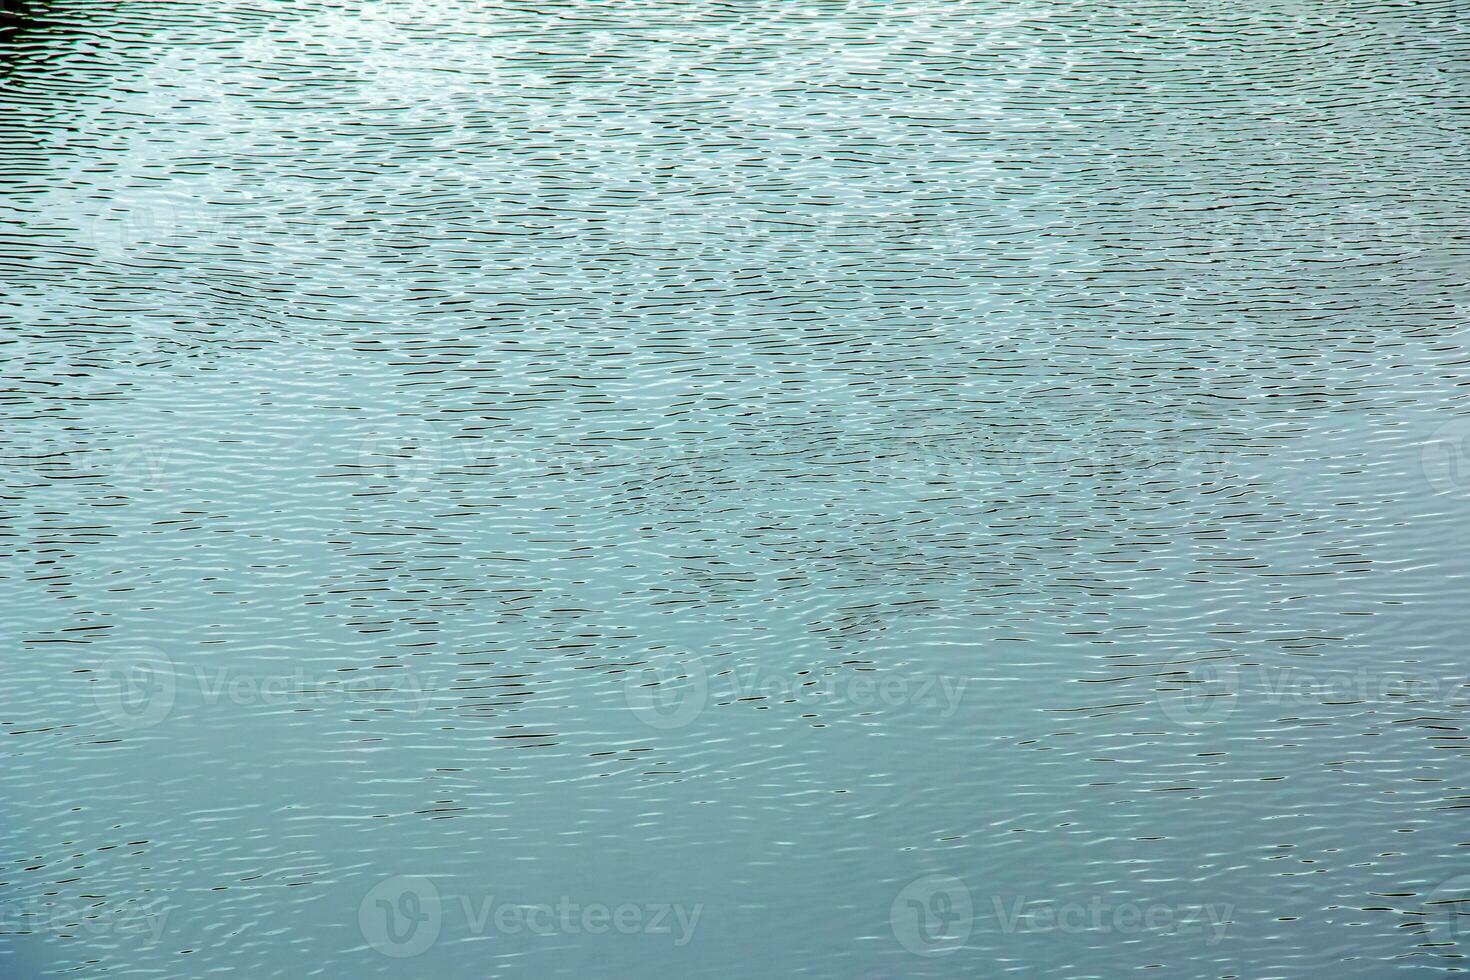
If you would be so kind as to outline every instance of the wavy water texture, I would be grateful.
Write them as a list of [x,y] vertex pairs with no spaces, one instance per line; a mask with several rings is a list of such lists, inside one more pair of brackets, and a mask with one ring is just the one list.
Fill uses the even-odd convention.
[[1470,186],[1464,3],[877,0],[321,0],[8,2],[0,25],[0,362],[0,656],[0,975],[105,977],[1064,976],[1370,977],[1465,970],[1470,902],[1465,522],[1470,516]]

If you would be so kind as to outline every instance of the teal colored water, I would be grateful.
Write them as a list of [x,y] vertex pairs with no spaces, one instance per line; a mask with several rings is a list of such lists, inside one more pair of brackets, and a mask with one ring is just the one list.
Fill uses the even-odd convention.
[[0,36],[0,363],[0,755],[0,977],[1115,977],[1374,977],[1464,970],[1470,896],[1466,522],[1470,515],[1467,40],[1463,3],[817,0],[59,2],[8,5]]

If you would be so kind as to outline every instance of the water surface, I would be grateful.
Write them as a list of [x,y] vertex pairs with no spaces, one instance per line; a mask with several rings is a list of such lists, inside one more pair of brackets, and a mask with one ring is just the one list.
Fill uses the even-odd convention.
[[1461,3],[851,2],[69,2],[23,6],[0,31],[4,413],[0,437],[0,634],[7,680],[0,692],[0,974],[9,977],[1073,976],[1366,977],[1463,969],[1455,902],[1468,901],[1464,529],[1470,508],[1464,7]]

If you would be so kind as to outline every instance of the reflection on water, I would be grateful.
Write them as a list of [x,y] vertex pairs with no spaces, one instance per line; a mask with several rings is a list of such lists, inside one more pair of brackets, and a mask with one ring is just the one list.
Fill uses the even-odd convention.
[[1470,513],[1464,36],[1457,4],[827,1],[476,3],[460,0],[6,5],[4,67],[0,482],[4,654],[0,970],[7,976],[446,976],[1110,976],[1152,967],[1174,976],[1367,976],[1457,968],[1470,878],[1456,817],[1465,797],[1464,520]]

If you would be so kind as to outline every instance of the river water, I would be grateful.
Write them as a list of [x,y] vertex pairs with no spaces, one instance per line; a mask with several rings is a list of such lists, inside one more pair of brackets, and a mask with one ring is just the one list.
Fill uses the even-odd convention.
[[0,656],[0,975],[7,977],[1118,977],[1373,977],[1463,969],[1470,873],[1465,525],[1470,516],[1469,86],[1463,3],[821,0],[63,2],[12,9],[0,31],[0,362]]

